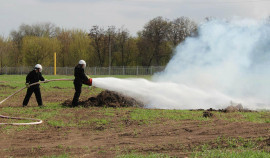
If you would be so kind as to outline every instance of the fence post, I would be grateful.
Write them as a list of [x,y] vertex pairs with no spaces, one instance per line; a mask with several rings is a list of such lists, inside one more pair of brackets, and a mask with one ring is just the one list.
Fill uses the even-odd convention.
[[138,75],[138,65],[137,68],[136,75]]
[[151,65],[150,71],[150,75],[152,75],[152,67]]
[[123,75],[125,75],[125,69],[124,65],[122,69],[123,71]]

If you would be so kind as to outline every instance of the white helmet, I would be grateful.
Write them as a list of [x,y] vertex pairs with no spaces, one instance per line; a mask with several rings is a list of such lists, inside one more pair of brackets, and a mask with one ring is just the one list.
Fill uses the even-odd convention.
[[39,69],[39,72],[42,72],[42,66],[40,64],[36,64],[35,67],[35,69]]
[[84,60],[80,60],[79,63],[81,66],[82,64],[84,69],[86,66],[86,62]]

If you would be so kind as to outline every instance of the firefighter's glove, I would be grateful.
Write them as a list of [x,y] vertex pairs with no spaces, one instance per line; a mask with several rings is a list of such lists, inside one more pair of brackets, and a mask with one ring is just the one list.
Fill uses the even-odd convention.
[[25,85],[28,89],[30,87],[29,84],[30,83],[25,83]]

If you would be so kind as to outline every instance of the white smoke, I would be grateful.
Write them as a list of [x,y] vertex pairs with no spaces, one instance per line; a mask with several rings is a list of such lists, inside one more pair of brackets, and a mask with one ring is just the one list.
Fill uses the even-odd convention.
[[105,78],[93,79],[94,86],[100,87],[106,89],[117,91],[136,98],[146,103],[148,108],[174,109],[215,108],[223,108],[229,105],[231,101],[242,103],[246,108],[253,109],[270,109],[270,24],[265,21],[242,20],[234,21],[229,21],[216,20],[205,23],[199,27],[199,36],[190,38],[176,48],[175,54],[166,67],[165,71],[155,75],[153,78],[153,82],[142,79],[127,79]]

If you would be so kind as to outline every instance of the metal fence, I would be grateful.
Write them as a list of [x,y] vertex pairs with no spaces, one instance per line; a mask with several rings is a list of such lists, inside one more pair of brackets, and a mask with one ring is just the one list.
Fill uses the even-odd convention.
[[[88,75],[152,75],[155,73],[163,71],[166,68],[163,66],[155,66],[145,67],[139,66],[136,66],[132,67],[86,67],[84,72]],[[3,67],[1,68],[0,69],[0,76],[1,74],[14,75],[24,75],[29,73],[33,68],[34,67]],[[73,75],[74,73],[74,67],[57,67],[57,75]],[[43,67],[43,69],[42,74],[47,75],[53,75],[54,73],[54,67]]]

